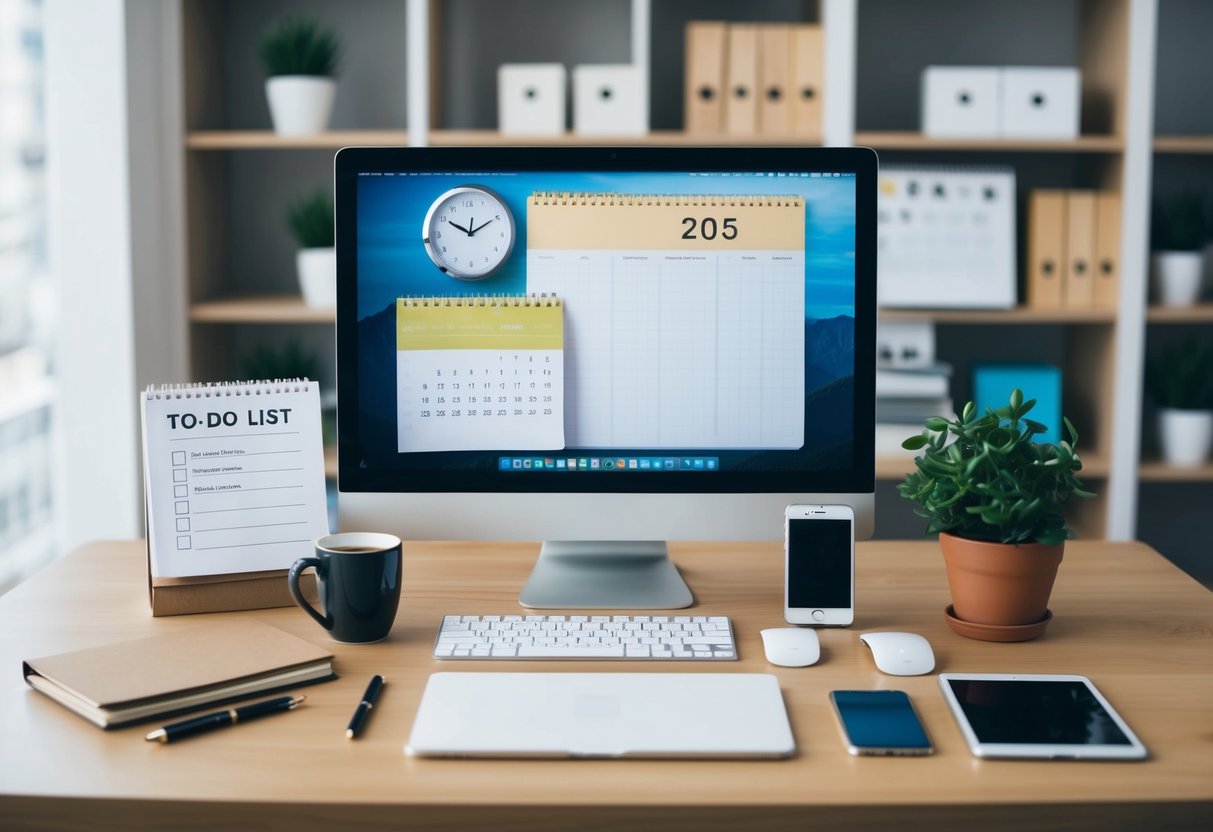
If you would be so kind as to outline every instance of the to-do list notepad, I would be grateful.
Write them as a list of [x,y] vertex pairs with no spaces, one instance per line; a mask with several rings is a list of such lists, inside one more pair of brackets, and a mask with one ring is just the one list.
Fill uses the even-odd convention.
[[328,533],[318,384],[310,380],[152,387],[142,394],[145,482],[152,577],[184,577],[286,569],[298,558],[312,554],[314,539]]
[[562,302],[554,297],[474,297],[402,298],[397,300],[397,404],[398,448],[399,452],[482,450],[556,450],[564,447],[564,378]]

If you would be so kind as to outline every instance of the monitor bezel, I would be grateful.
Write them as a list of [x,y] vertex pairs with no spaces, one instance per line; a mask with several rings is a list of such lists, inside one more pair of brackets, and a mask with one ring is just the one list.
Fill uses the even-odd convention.
[[[741,147],[670,148],[666,147],[505,147],[467,148],[347,147],[337,152],[334,163],[337,274],[338,486],[340,492],[619,493],[698,493],[709,494],[795,492],[870,493],[874,491],[874,443],[862,439],[874,436],[874,390],[876,299],[876,179],[879,160],[869,148]],[[357,413],[357,181],[359,173],[472,170],[485,172],[568,171],[671,172],[732,172],[758,169],[789,172],[838,172],[856,176],[854,349],[856,373],[853,410],[855,464],[848,469],[763,472],[722,470],[714,473],[617,471],[570,475],[566,472],[533,471],[522,474],[494,471],[434,471],[418,477],[402,471],[361,468],[356,458],[358,421],[341,415]],[[861,367],[871,374],[868,383],[860,383]],[[678,451],[678,456],[696,455],[694,451]]]

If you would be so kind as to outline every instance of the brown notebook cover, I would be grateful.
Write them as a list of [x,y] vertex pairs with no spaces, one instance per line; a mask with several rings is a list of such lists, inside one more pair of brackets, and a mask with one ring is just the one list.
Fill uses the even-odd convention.
[[254,619],[240,619],[207,623],[146,638],[24,661],[23,674],[31,686],[101,727],[106,728],[152,719],[271,691],[334,678],[331,652]]

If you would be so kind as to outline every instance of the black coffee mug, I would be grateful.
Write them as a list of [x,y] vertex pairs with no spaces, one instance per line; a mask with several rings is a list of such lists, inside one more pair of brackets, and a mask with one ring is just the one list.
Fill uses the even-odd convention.
[[[293,599],[337,641],[351,643],[371,643],[384,639],[392,628],[399,604],[402,563],[402,541],[391,534],[350,532],[327,535],[315,541],[316,556],[298,559],[288,573],[288,586]],[[299,588],[299,577],[309,566],[316,569],[323,616],[302,595]]]

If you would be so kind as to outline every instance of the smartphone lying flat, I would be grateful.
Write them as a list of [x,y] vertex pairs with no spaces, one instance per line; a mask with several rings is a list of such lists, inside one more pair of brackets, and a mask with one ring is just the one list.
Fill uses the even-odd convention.
[[906,756],[930,755],[934,749],[906,692],[893,690],[847,691],[831,691],[830,699],[838,717],[849,753],[853,755]]

